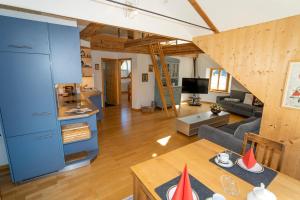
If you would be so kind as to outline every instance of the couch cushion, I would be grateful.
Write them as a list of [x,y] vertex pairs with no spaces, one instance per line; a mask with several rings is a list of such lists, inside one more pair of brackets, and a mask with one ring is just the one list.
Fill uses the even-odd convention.
[[233,135],[238,127],[243,124],[251,122],[257,119],[256,117],[250,117],[248,118],[238,122],[226,125],[223,126],[218,128],[219,129],[226,132],[231,134]]
[[230,98],[234,98],[242,100],[240,101],[243,102],[245,97],[245,92],[241,91],[233,90],[231,90],[230,94]]
[[219,104],[227,106],[233,106],[237,103],[230,101],[221,100],[219,103]]
[[250,93],[246,93],[245,96],[243,103],[245,104],[252,105],[254,96],[252,96],[254,95]]
[[246,123],[243,124],[238,127],[234,133],[234,136],[242,140],[243,140],[245,133],[248,132],[259,133],[260,126],[261,122],[261,118],[257,118],[256,120]]
[[240,102],[240,99],[232,98],[224,98],[224,101],[236,102]]
[[220,127],[218,129],[231,134],[233,135],[236,129],[232,127],[231,127],[228,125]]
[[254,108],[252,105],[250,105],[242,103],[236,103],[235,106],[238,110],[239,109],[249,112],[252,112]]

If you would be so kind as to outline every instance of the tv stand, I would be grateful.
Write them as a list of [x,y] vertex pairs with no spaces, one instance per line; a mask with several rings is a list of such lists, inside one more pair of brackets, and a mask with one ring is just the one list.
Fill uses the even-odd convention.
[[193,97],[188,97],[191,99],[189,103],[189,106],[201,106],[200,100],[201,98],[195,95],[191,96]]

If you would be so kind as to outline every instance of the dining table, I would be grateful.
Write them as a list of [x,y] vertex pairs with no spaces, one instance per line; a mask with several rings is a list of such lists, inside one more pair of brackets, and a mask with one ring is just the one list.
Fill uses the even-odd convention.
[[[209,141],[204,139],[195,142],[159,156],[133,166],[131,168],[133,176],[133,196],[135,200],[157,200],[162,199],[157,192],[156,189],[160,186],[181,175],[182,172],[185,165],[187,166],[188,173],[212,191],[223,195],[228,200],[247,200],[248,193],[252,191],[255,186],[254,186],[240,177],[229,172],[224,168],[221,167],[210,161],[217,154],[226,150],[225,148]],[[268,190],[275,194],[278,200],[295,200],[300,199],[300,181],[280,172],[276,172],[276,175],[267,187]],[[223,175],[231,177],[238,189],[238,193],[233,195],[225,192],[221,179]]]

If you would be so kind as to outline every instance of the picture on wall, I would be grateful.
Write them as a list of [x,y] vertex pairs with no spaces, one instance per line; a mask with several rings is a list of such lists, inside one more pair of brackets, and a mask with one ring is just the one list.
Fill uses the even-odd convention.
[[298,62],[290,62],[289,65],[286,81],[285,85],[285,89],[283,95],[283,101],[282,106],[285,107],[291,108],[300,109],[300,61]]
[[153,72],[153,65],[149,65],[149,70],[147,71],[152,72]]
[[142,73],[142,82],[148,82],[148,73]]
[[95,70],[99,70],[100,68],[99,64],[95,64]]

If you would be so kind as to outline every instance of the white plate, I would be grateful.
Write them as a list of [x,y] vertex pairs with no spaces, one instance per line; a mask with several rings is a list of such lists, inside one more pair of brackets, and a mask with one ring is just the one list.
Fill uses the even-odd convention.
[[233,166],[234,165],[232,161],[230,160],[229,159],[228,163],[224,163],[220,162],[219,161],[218,157],[215,157],[214,161],[216,161],[214,162],[222,167],[229,168]]
[[257,163],[251,168],[250,169],[246,167],[242,159],[243,158],[238,158],[240,159],[237,159],[236,163],[242,168],[250,172],[257,173],[262,173],[264,170],[264,168],[261,164]]
[[[172,186],[168,189],[166,196],[167,198],[167,200],[172,200],[173,197],[175,193],[177,186],[178,185],[174,185]],[[193,200],[199,200],[199,198],[197,194],[193,189],[192,192]]]

